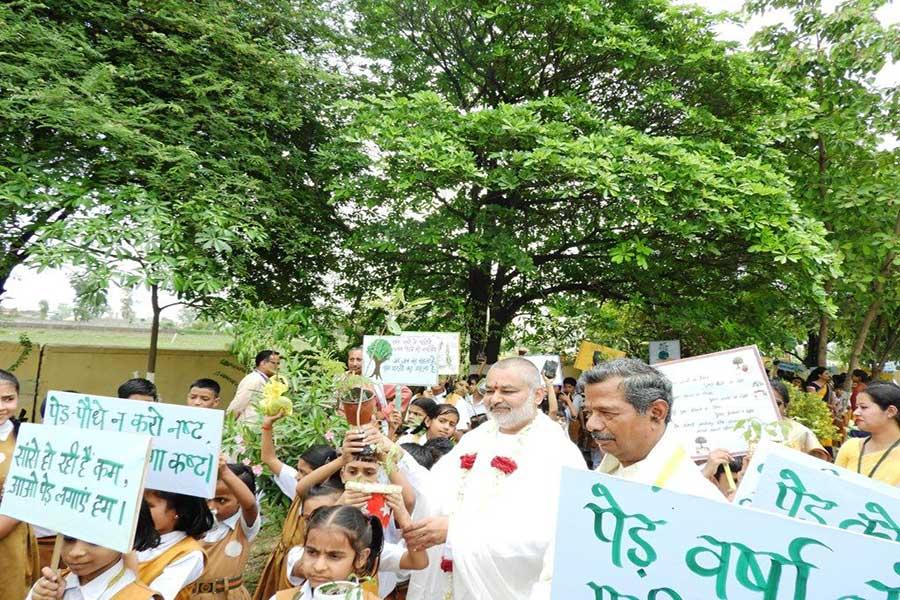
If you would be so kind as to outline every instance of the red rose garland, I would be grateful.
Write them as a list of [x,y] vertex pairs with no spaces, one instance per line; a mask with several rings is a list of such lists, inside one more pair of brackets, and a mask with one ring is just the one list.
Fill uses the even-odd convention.
[[[491,461],[490,465],[502,474],[509,475],[516,471],[518,467],[517,463],[511,458],[502,456],[495,456]],[[477,453],[471,453],[460,456],[460,468],[464,471],[463,478],[471,471],[477,459]],[[453,561],[452,557],[445,554],[442,558],[440,564],[441,571],[451,576],[453,572]],[[453,589],[452,582],[443,600],[450,600],[452,597]],[[461,503],[463,494],[463,486],[461,481],[458,502]],[[530,430],[530,425],[526,429],[521,432],[522,439],[529,428]],[[445,552],[449,551],[449,547],[445,547]]]
[[497,456],[492,459],[491,466],[508,475],[514,472],[517,468],[516,462],[510,458],[501,456]]

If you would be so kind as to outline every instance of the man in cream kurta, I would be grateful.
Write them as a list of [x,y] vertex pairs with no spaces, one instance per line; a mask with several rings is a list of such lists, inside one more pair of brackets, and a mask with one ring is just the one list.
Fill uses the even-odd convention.
[[[671,416],[672,398],[671,382],[657,370],[636,359],[618,359],[600,365],[582,374],[585,393],[584,415],[587,429],[605,455],[596,471],[647,485],[722,502],[726,501],[725,497],[702,473],[668,425]],[[552,546],[545,557],[539,582],[534,589],[531,600],[550,599],[554,554]]]
[[246,423],[255,423],[257,419],[257,413],[254,402],[259,400],[262,396],[263,389],[270,378],[276,374],[280,365],[280,353],[270,350],[264,350],[257,354],[255,360],[255,368],[242,379],[237,388],[234,398],[227,408],[227,412],[235,415],[238,421]]
[[487,375],[485,402],[491,421],[464,435],[453,451],[441,459],[431,472],[425,500],[430,517],[415,524],[405,537],[410,548],[443,546],[439,560],[432,560],[427,570],[413,574],[408,594],[408,600],[441,600],[451,587],[453,600],[520,600],[530,596],[555,528],[559,483],[562,467],[584,468],[584,459],[559,426],[537,410],[545,392],[539,371],[528,360],[513,358],[498,362]]

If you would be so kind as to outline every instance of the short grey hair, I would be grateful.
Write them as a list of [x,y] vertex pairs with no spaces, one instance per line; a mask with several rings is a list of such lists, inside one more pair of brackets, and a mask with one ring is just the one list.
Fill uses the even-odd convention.
[[641,414],[645,414],[653,402],[657,400],[664,400],[668,406],[668,411],[665,422],[669,423],[671,419],[673,403],[672,392],[672,385],[668,378],[656,369],[638,359],[622,358],[599,364],[581,375],[580,382],[585,388],[589,385],[602,383],[608,380],[618,378],[623,379],[621,384],[626,400]]
[[490,367],[488,374],[494,370],[501,370],[513,368],[520,368],[524,381],[529,385],[530,392],[544,387],[544,382],[540,372],[536,366],[525,358],[519,357],[510,357],[498,361]]

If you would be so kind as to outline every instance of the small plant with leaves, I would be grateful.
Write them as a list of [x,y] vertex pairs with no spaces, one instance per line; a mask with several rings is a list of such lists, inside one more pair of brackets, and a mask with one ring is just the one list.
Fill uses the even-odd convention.
[[407,321],[415,317],[417,313],[427,307],[432,301],[428,298],[418,298],[408,301],[402,288],[397,287],[389,293],[378,292],[363,305],[366,310],[384,313],[384,327],[386,331],[380,332],[399,336],[402,332],[401,321]]
[[788,438],[791,427],[790,423],[782,420],[771,422],[764,422],[756,418],[739,419],[735,424],[734,431],[740,432],[747,443],[751,453],[759,443],[763,437],[774,440],[783,440]]
[[828,405],[817,394],[805,392],[789,385],[790,400],[787,410],[788,417],[808,427],[820,441],[835,439],[838,435],[838,428],[834,425],[832,412]]

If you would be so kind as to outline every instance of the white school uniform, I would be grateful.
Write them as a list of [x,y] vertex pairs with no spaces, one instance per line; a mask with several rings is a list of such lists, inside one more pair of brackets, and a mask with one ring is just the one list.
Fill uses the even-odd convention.
[[[161,575],[152,581],[147,583],[147,586],[161,594],[165,600],[174,600],[181,590],[199,579],[204,570],[204,556],[202,551],[197,550],[189,553],[174,561],[167,566]],[[182,531],[174,531],[161,535],[161,543],[157,547],[137,553],[138,563],[149,562],[158,556],[188,536]]]
[[[404,576],[408,578],[409,572],[400,570],[400,561],[406,550],[405,543],[386,543],[381,550],[378,577],[378,584],[379,596],[384,597],[390,594],[396,587],[399,577]],[[286,562],[286,575],[289,582],[292,586],[308,585],[303,578],[299,578],[292,575],[294,568],[302,558],[304,550],[303,546],[294,546],[288,551]]]
[[[313,600],[313,592],[308,583],[303,583],[300,587],[300,596],[295,600]],[[276,600],[276,595],[274,595],[268,600]]]
[[297,475],[298,474],[297,470],[285,464],[281,468],[279,473],[273,476],[272,479],[284,494],[293,501],[296,496],[296,490],[298,482]]
[[[80,585],[78,576],[73,573],[67,574],[64,581],[65,585],[63,600],[108,600],[136,580],[135,574],[124,566],[124,562],[120,560],[85,585]],[[29,593],[25,600],[32,600],[32,592]]]
[[204,536],[203,541],[212,544],[221,540],[232,531],[236,528],[239,521],[248,542],[252,542],[256,538],[260,530],[262,520],[259,512],[253,525],[247,525],[243,517],[243,512],[240,508],[236,513],[227,519],[220,521],[216,520],[214,526]]

